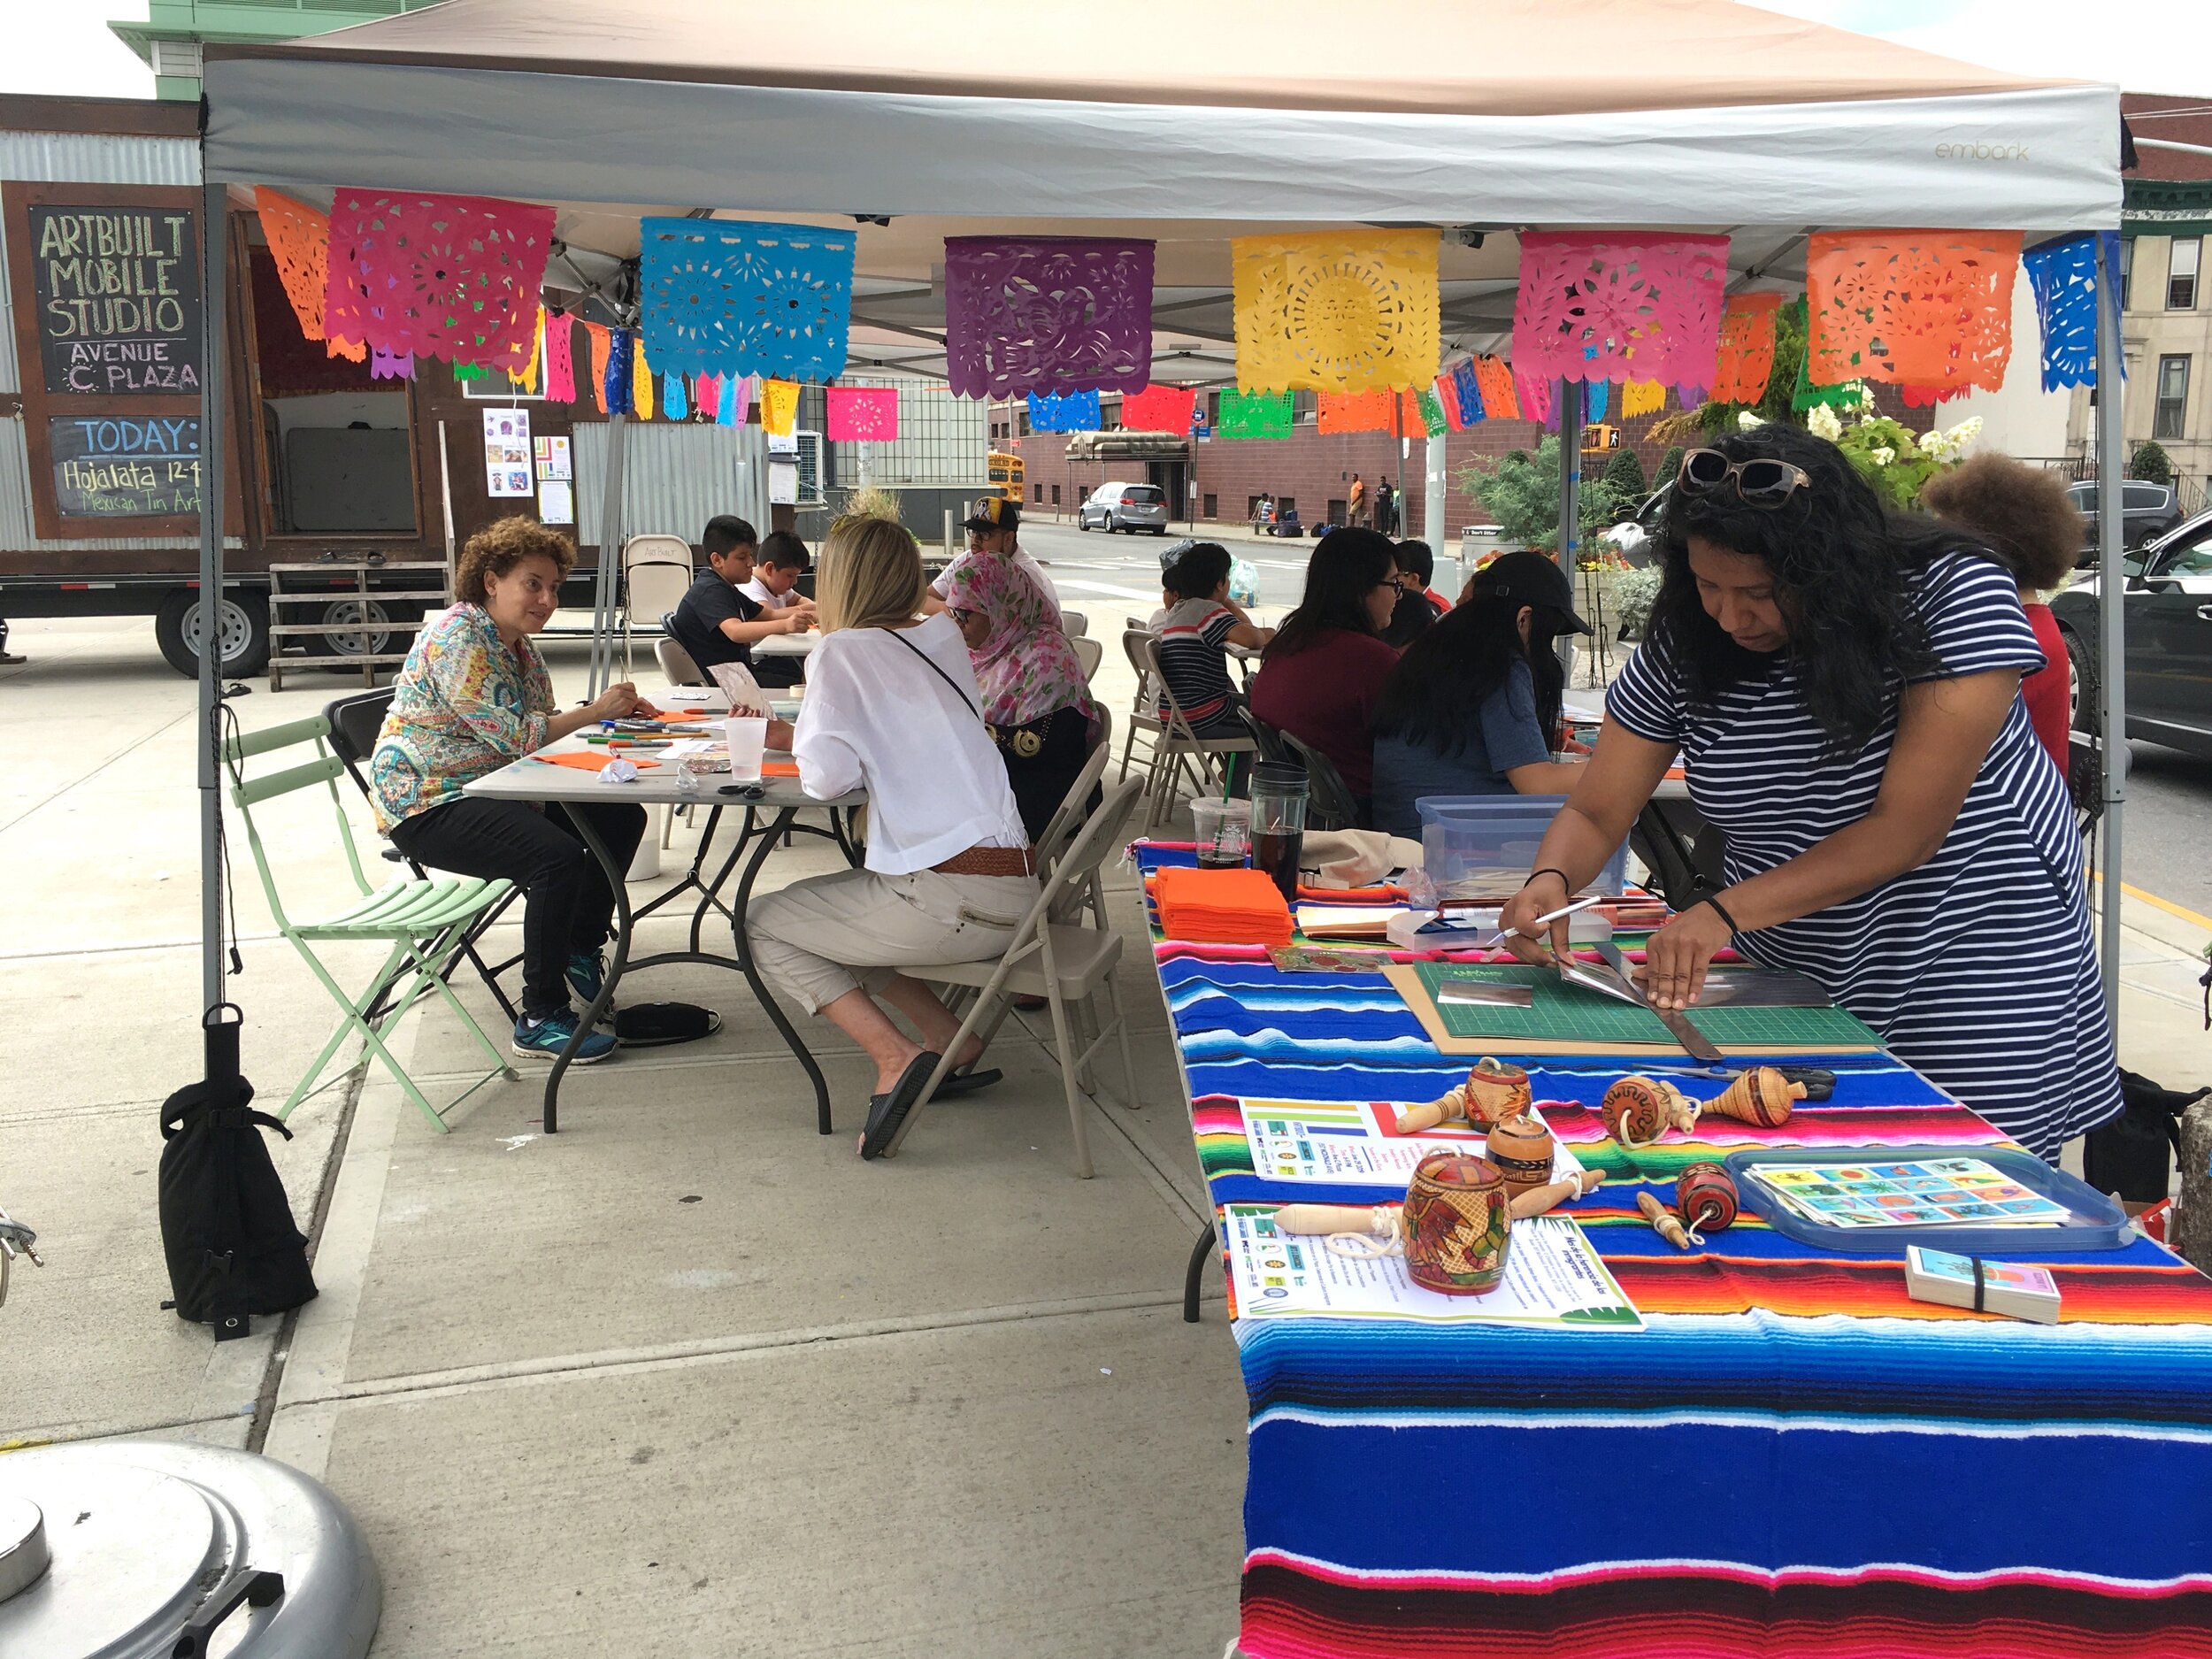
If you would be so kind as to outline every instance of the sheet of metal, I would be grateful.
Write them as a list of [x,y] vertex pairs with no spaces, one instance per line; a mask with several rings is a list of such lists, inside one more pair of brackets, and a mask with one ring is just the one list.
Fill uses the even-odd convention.
[[[764,534],[769,526],[764,438],[760,428],[644,421],[631,424],[626,435],[620,519],[625,535],[667,533],[695,545],[708,518],[733,512],[754,523]],[[577,491],[575,530],[580,539],[597,536],[609,427],[595,421],[573,427],[573,465]]]

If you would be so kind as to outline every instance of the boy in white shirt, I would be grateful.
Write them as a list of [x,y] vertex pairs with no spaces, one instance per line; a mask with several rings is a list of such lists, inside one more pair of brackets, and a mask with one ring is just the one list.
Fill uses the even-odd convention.
[[[759,607],[764,619],[792,618],[811,627],[815,613],[814,602],[795,592],[795,583],[810,567],[810,557],[803,540],[790,531],[775,531],[760,543],[752,580],[740,586],[739,592]],[[757,682],[764,687],[786,687],[800,683],[803,676],[803,659],[770,655],[756,657],[751,666]]]

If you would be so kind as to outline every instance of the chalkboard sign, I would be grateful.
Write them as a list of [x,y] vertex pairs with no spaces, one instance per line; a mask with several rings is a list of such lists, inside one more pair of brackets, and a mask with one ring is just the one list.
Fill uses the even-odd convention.
[[65,518],[129,518],[196,514],[201,507],[200,420],[195,416],[50,416],[47,429],[56,508]]
[[34,319],[47,394],[99,396],[199,395],[202,314],[196,216],[185,207],[120,205],[97,206],[45,202],[27,207],[27,252],[33,288]]

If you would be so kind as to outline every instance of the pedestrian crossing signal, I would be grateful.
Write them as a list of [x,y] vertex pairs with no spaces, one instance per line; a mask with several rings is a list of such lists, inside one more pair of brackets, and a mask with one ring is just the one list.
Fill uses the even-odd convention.
[[1583,426],[1581,446],[1584,454],[1607,453],[1618,449],[1620,439],[1619,429],[1614,426],[1600,423],[1593,423]]

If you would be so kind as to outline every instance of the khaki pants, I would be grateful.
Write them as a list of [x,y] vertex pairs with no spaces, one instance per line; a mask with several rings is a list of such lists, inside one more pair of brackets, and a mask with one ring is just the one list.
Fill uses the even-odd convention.
[[812,1012],[855,988],[878,989],[894,971],[987,959],[1003,953],[1039,892],[1034,877],[949,875],[928,870],[895,877],[856,869],[805,879],[751,902],[746,926],[754,958],[767,979]]

